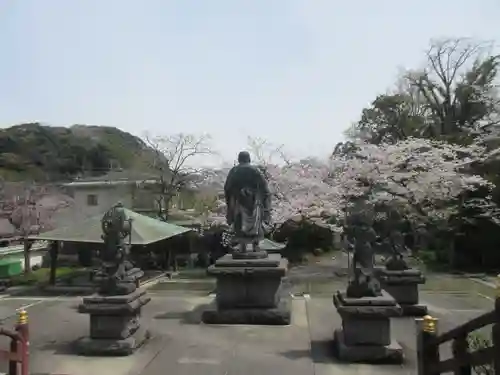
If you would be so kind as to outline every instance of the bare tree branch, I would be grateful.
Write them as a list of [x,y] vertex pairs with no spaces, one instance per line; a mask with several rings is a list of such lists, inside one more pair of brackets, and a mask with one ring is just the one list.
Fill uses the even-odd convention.
[[144,141],[154,152],[154,157],[149,166],[156,174],[158,179],[158,184],[156,193],[157,197],[156,199],[159,217],[163,220],[168,220],[172,200],[190,181],[194,174],[198,172],[198,169],[189,163],[198,156],[209,155],[214,153],[210,145],[211,137],[207,135],[198,136],[190,134],[179,133],[171,136],[156,136],[152,138],[145,136]]
[[497,98],[491,89],[492,81],[496,78],[499,56],[492,55],[492,43],[486,42],[478,42],[471,39],[458,38],[453,39],[434,40],[426,54],[427,66],[420,71],[409,72],[405,77],[409,82],[425,100],[427,108],[434,119],[432,127],[433,136],[449,135],[465,132],[474,132],[488,120],[491,113],[497,109],[489,102]]
[[266,140],[258,137],[252,137],[248,136],[247,141],[249,151],[252,155],[255,162],[264,166],[272,163],[278,160],[283,162],[288,165],[291,163],[290,159],[284,150],[284,145],[274,145]]

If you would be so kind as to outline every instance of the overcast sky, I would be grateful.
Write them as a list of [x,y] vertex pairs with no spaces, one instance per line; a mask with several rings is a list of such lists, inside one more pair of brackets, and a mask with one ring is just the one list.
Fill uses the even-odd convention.
[[285,145],[288,152],[297,157],[328,154],[342,137],[342,131],[358,118],[362,108],[392,85],[399,69],[419,67],[423,61],[423,53],[432,37],[461,36],[500,41],[500,0],[422,0],[418,1],[390,0],[129,0],[0,0],[0,124],[4,127],[18,123],[38,121],[53,125],[89,124],[115,126],[135,134],[210,133],[215,147],[225,159],[232,160],[240,149],[245,147],[247,136],[256,136]]

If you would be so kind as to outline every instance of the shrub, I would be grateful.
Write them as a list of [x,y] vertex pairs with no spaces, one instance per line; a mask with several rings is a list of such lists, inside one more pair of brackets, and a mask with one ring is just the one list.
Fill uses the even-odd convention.
[[[468,335],[469,352],[471,352],[492,346],[492,340],[479,333],[474,332]],[[493,363],[489,363],[484,365],[474,366],[473,369],[474,373],[478,375],[494,375],[495,373],[493,366]]]

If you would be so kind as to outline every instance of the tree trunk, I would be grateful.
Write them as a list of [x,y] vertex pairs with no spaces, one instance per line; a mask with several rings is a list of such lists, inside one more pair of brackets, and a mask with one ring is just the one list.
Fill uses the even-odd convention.
[[167,222],[169,218],[170,209],[169,204],[171,204],[167,201],[165,201],[165,205],[163,211],[163,221]]
[[455,269],[457,266],[457,258],[455,250],[455,243],[453,239],[450,239],[448,242],[448,257],[449,265],[451,269]]
[[173,262],[173,271],[176,272],[178,271],[177,256],[177,252],[174,250],[172,258]]
[[29,240],[25,239],[24,240],[24,247],[23,251],[24,259],[24,273],[27,274],[31,273],[30,251],[33,244],[33,242]]
[[50,244],[49,252],[50,250],[50,277],[49,281],[50,285],[55,285],[56,281],[57,267],[57,262],[59,250],[59,244],[56,240]]
[[[167,249],[166,254],[166,270],[169,271],[170,271],[171,265],[171,250],[169,249]],[[164,256],[165,258],[165,255]]]

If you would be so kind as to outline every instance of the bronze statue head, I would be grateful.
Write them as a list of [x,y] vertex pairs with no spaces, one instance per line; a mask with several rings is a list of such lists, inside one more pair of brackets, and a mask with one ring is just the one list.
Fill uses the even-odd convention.
[[250,154],[246,151],[240,151],[238,155],[238,163],[241,164],[250,163],[251,161]]

